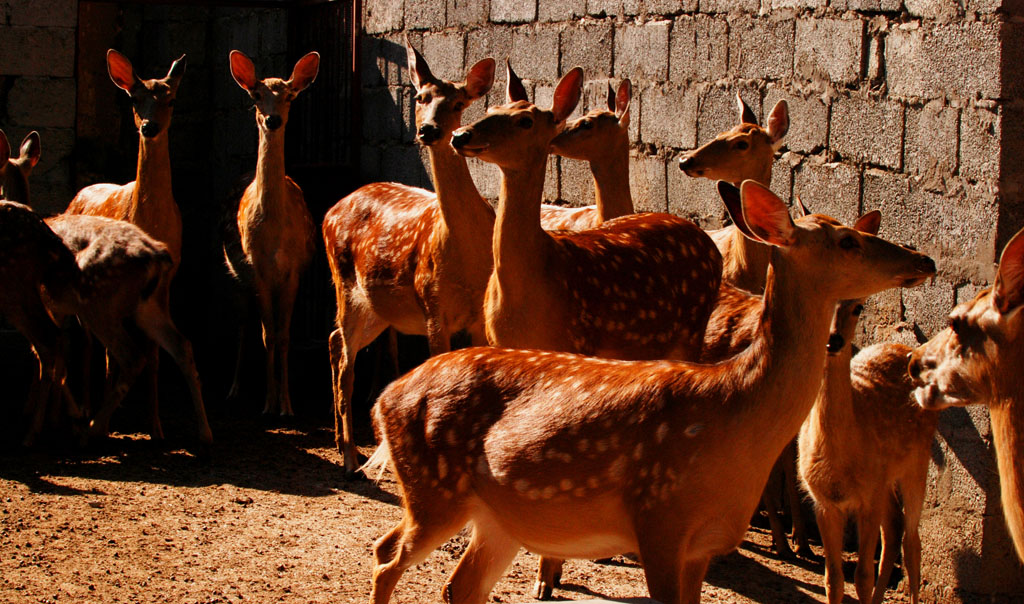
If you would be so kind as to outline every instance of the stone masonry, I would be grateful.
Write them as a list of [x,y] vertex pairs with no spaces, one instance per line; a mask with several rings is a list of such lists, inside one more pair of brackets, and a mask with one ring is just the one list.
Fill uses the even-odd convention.
[[[941,275],[922,287],[875,296],[864,316],[860,344],[894,339],[914,346],[943,327],[947,311],[992,282],[998,251],[1024,223],[1022,112],[1024,108],[1024,77],[1018,72],[1024,53],[1024,2],[1017,0],[546,0],[365,0],[363,27],[364,139],[361,162],[366,180],[393,180],[430,187],[425,154],[412,143],[412,101],[403,45],[406,36],[424,54],[436,75],[458,80],[477,59],[508,57],[542,106],[562,73],[581,64],[589,81],[580,112],[602,103],[604,86],[629,76],[633,80],[631,184],[638,208],[687,216],[707,227],[719,227],[727,217],[710,181],[687,178],[675,165],[681,153],[707,141],[738,120],[733,97],[737,91],[761,117],[781,98],[789,102],[792,124],[773,172],[772,188],[787,201],[800,196],[811,208],[848,222],[869,209],[882,209],[882,236],[913,245],[936,258]],[[1004,529],[987,411],[976,407],[945,412],[936,440],[923,525],[925,599],[938,602],[1019,600],[1024,592],[1024,577]],[[578,161],[551,159],[545,197],[552,201],[580,206],[594,201],[588,166]],[[495,199],[500,175],[494,167],[471,159],[471,168],[481,193]],[[487,105],[503,103],[504,77],[501,69]],[[483,114],[482,102],[465,115],[467,123]]]

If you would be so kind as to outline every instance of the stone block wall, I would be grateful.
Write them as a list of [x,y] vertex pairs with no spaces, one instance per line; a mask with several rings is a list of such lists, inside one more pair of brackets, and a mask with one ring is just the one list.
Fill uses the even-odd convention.
[[[727,218],[710,181],[691,179],[676,168],[677,157],[737,122],[734,98],[737,91],[761,118],[782,98],[789,103],[792,124],[773,172],[772,190],[788,201],[798,195],[813,209],[849,222],[866,210],[883,210],[882,236],[914,245],[936,258],[941,275],[922,287],[874,296],[862,322],[861,344],[892,339],[915,345],[944,327],[947,311],[991,282],[999,250],[1024,223],[1021,114],[1024,109],[1024,79],[1018,69],[1024,50],[1024,3],[1015,0],[511,0],[364,0],[363,64],[365,121],[362,154],[365,180],[393,180],[430,187],[425,154],[413,144],[412,101],[403,46],[406,36],[425,56],[437,76],[458,80],[474,62],[488,56],[510,59],[539,104],[545,105],[558,78],[577,64],[584,67],[589,88],[577,113],[601,102],[603,86],[627,76],[633,80],[631,182],[637,207],[687,216],[707,227],[720,227]],[[930,601],[958,601],[982,593],[988,602],[1020,598],[1024,591],[1024,574],[1013,556],[1002,520],[987,411],[976,408],[946,412],[937,438],[923,525],[925,590]],[[578,206],[593,202],[586,165],[558,158],[550,160],[546,199]],[[495,198],[500,175],[494,167],[471,159],[471,170],[482,194]],[[504,73],[500,73],[486,106],[503,103]],[[483,114],[484,102],[465,114],[467,123]]]

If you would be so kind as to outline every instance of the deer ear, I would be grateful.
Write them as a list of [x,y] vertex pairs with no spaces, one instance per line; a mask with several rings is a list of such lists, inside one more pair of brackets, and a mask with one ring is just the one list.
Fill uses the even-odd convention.
[[583,70],[579,67],[575,67],[563,76],[557,85],[554,94],[552,109],[556,123],[564,122],[574,110],[579,101],[582,90]]
[[720,179],[717,183],[717,189],[720,196],[726,207],[729,214],[738,230],[747,237],[756,241],[760,241],[760,238],[753,234],[750,230],[743,215],[740,191],[735,185]]
[[800,212],[800,217],[805,217],[811,214],[811,212],[803,202],[800,195],[796,195],[795,199],[796,199],[797,206]]
[[484,96],[490,90],[493,85],[496,65],[493,58],[488,57],[479,61],[471,67],[466,77],[465,87],[468,94],[474,99]]
[[630,116],[629,111],[632,94],[632,85],[630,80],[627,78],[622,80],[619,85],[615,100],[615,111],[620,123],[624,127],[628,125]]
[[251,92],[257,87],[257,81],[253,62],[243,52],[236,50],[232,50],[229,54],[230,71],[233,78],[240,87],[247,91]]
[[166,79],[170,80],[175,87],[179,83],[186,70],[187,62],[186,56],[183,54],[173,62],[167,74]]
[[742,123],[759,124],[756,116],[752,110],[742,99],[738,91],[736,93],[737,105],[740,117],[740,122]]
[[20,150],[20,157],[29,160],[30,167],[35,167],[40,158],[41,150],[40,136],[37,131],[32,131],[26,136],[21,145]]
[[795,226],[787,208],[783,202],[765,186],[753,180],[745,180],[740,187],[743,215],[747,225],[752,233],[756,235],[759,240],[777,246],[789,246],[794,243],[795,231]]
[[1001,255],[993,292],[994,303],[999,312],[1004,314],[1020,306],[1024,301],[1024,229],[1021,229],[1005,247]]
[[873,210],[860,217],[856,222],[853,227],[857,231],[873,235],[877,235],[879,230],[881,219],[881,212],[877,210]]
[[7,138],[4,132],[0,129],[0,170],[1,170],[7,167],[7,163],[9,159],[11,149]]
[[767,121],[767,132],[773,145],[777,145],[786,134],[788,130],[790,123],[788,108],[788,103],[784,100],[779,100],[771,111]]
[[427,83],[434,82],[435,78],[432,73],[425,59],[411,44],[406,36],[407,59],[410,77],[414,87],[418,88]]
[[131,63],[129,59],[119,52],[113,49],[109,49],[107,53],[107,63],[109,78],[120,88],[130,93],[133,87],[138,83],[139,79],[135,74]]
[[610,83],[607,86],[607,104],[608,110],[614,112],[616,107],[615,102],[616,100],[615,93]]
[[506,73],[507,77],[506,84],[506,98],[508,103],[520,101],[528,101],[527,92],[521,80],[511,66],[510,60],[506,57]]
[[295,93],[303,90],[309,86],[316,78],[319,70],[320,56],[318,52],[314,51],[308,53],[299,59],[295,65],[289,80],[289,84]]

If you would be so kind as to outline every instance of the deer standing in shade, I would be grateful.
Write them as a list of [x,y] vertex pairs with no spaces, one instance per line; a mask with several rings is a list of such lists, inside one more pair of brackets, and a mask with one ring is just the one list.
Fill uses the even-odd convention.
[[1024,330],[1024,229],[1015,234],[1002,251],[994,285],[982,291],[972,300],[962,303],[950,312],[948,326],[914,351],[909,364],[909,371],[915,383],[914,397],[919,405],[927,410],[972,404],[985,404],[989,410],[1000,483],[1002,508],[1018,557],[1024,562],[1024,457],[1024,348],[1021,344]]
[[697,603],[710,558],[733,550],[742,539],[775,457],[797,432],[814,401],[821,377],[806,370],[823,365],[831,315],[838,300],[866,296],[886,288],[918,284],[936,272],[931,258],[817,215],[792,221],[784,204],[763,186],[747,180],[739,193],[725,189],[732,211],[742,211],[748,235],[773,246],[760,331],[747,351],[715,366],[666,361],[620,361],[544,351],[473,348],[434,357],[387,388],[374,406],[374,426],[383,441],[366,469],[390,462],[398,477],[404,504],[404,519],[375,543],[372,603],[386,604],[402,574],[472,520],[472,540],[441,594],[448,604],[480,604],[522,545],[545,556],[598,558],[628,551],[639,551],[651,597],[666,604]]
[[[238,202],[236,218],[237,234],[225,248],[225,258],[231,273],[254,291],[258,302],[266,357],[266,395],[263,414],[293,415],[289,391],[288,364],[290,324],[301,273],[311,261],[314,250],[314,226],[300,187],[285,173],[285,130],[292,101],[315,80],[319,67],[319,54],[311,51],[297,61],[288,80],[277,78],[257,79],[253,62],[242,52],[233,49],[229,56],[231,74],[236,82],[254,101],[259,144],[255,178],[246,188]],[[241,338],[239,338],[239,354],[231,393],[238,393],[241,376]]]

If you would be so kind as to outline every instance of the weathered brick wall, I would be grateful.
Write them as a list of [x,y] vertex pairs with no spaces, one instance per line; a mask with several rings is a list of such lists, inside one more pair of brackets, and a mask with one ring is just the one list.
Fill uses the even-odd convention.
[[75,137],[75,48],[78,0],[54,0],[50,2],[33,2],[14,0],[0,0],[0,124],[15,152],[26,134],[33,130],[38,130],[44,142],[44,153],[33,174],[32,183],[34,195],[48,204],[52,200],[71,197],[70,159]]
[[[580,64],[590,82],[580,111],[602,102],[605,83],[633,79],[631,184],[638,207],[690,216],[706,226],[720,226],[726,217],[709,181],[689,178],[675,167],[678,156],[735,123],[734,93],[738,92],[761,117],[781,98],[789,102],[792,125],[774,170],[772,188],[786,200],[798,195],[813,209],[848,222],[874,207],[883,210],[882,235],[917,246],[935,257],[942,274],[933,282],[912,290],[887,292],[872,299],[864,321],[863,343],[893,338],[914,345],[943,327],[948,310],[990,283],[998,250],[1024,222],[1021,114],[1024,109],[1024,78],[1018,72],[1024,53],[1020,0],[543,0],[531,3],[514,0],[365,0],[363,58],[365,124],[362,166],[366,180],[394,180],[430,187],[425,154],[413,144],[412,96],[402,47],[406,35],[423,53],[437,76],[460,80],[467,67],[483,57],[510,58],[541,106],[547,104],[559,75]],[[946,412],[936,443],[923,525],[926,591],[930,599],[947,602],[971,594],[1024,595],[1024,575],[1013,556],[1002,521],[987,411],[976,408]],[[592,183],[585,163],[551,159],[545,197],[576,205],[593,202]],[[498,171],[471,159],[473,174],[483,195],[497,197]],[[503,102],[503,73],[486,102],[488,106]],[[481,102],[464,116],[470,122],[485,111]]]

